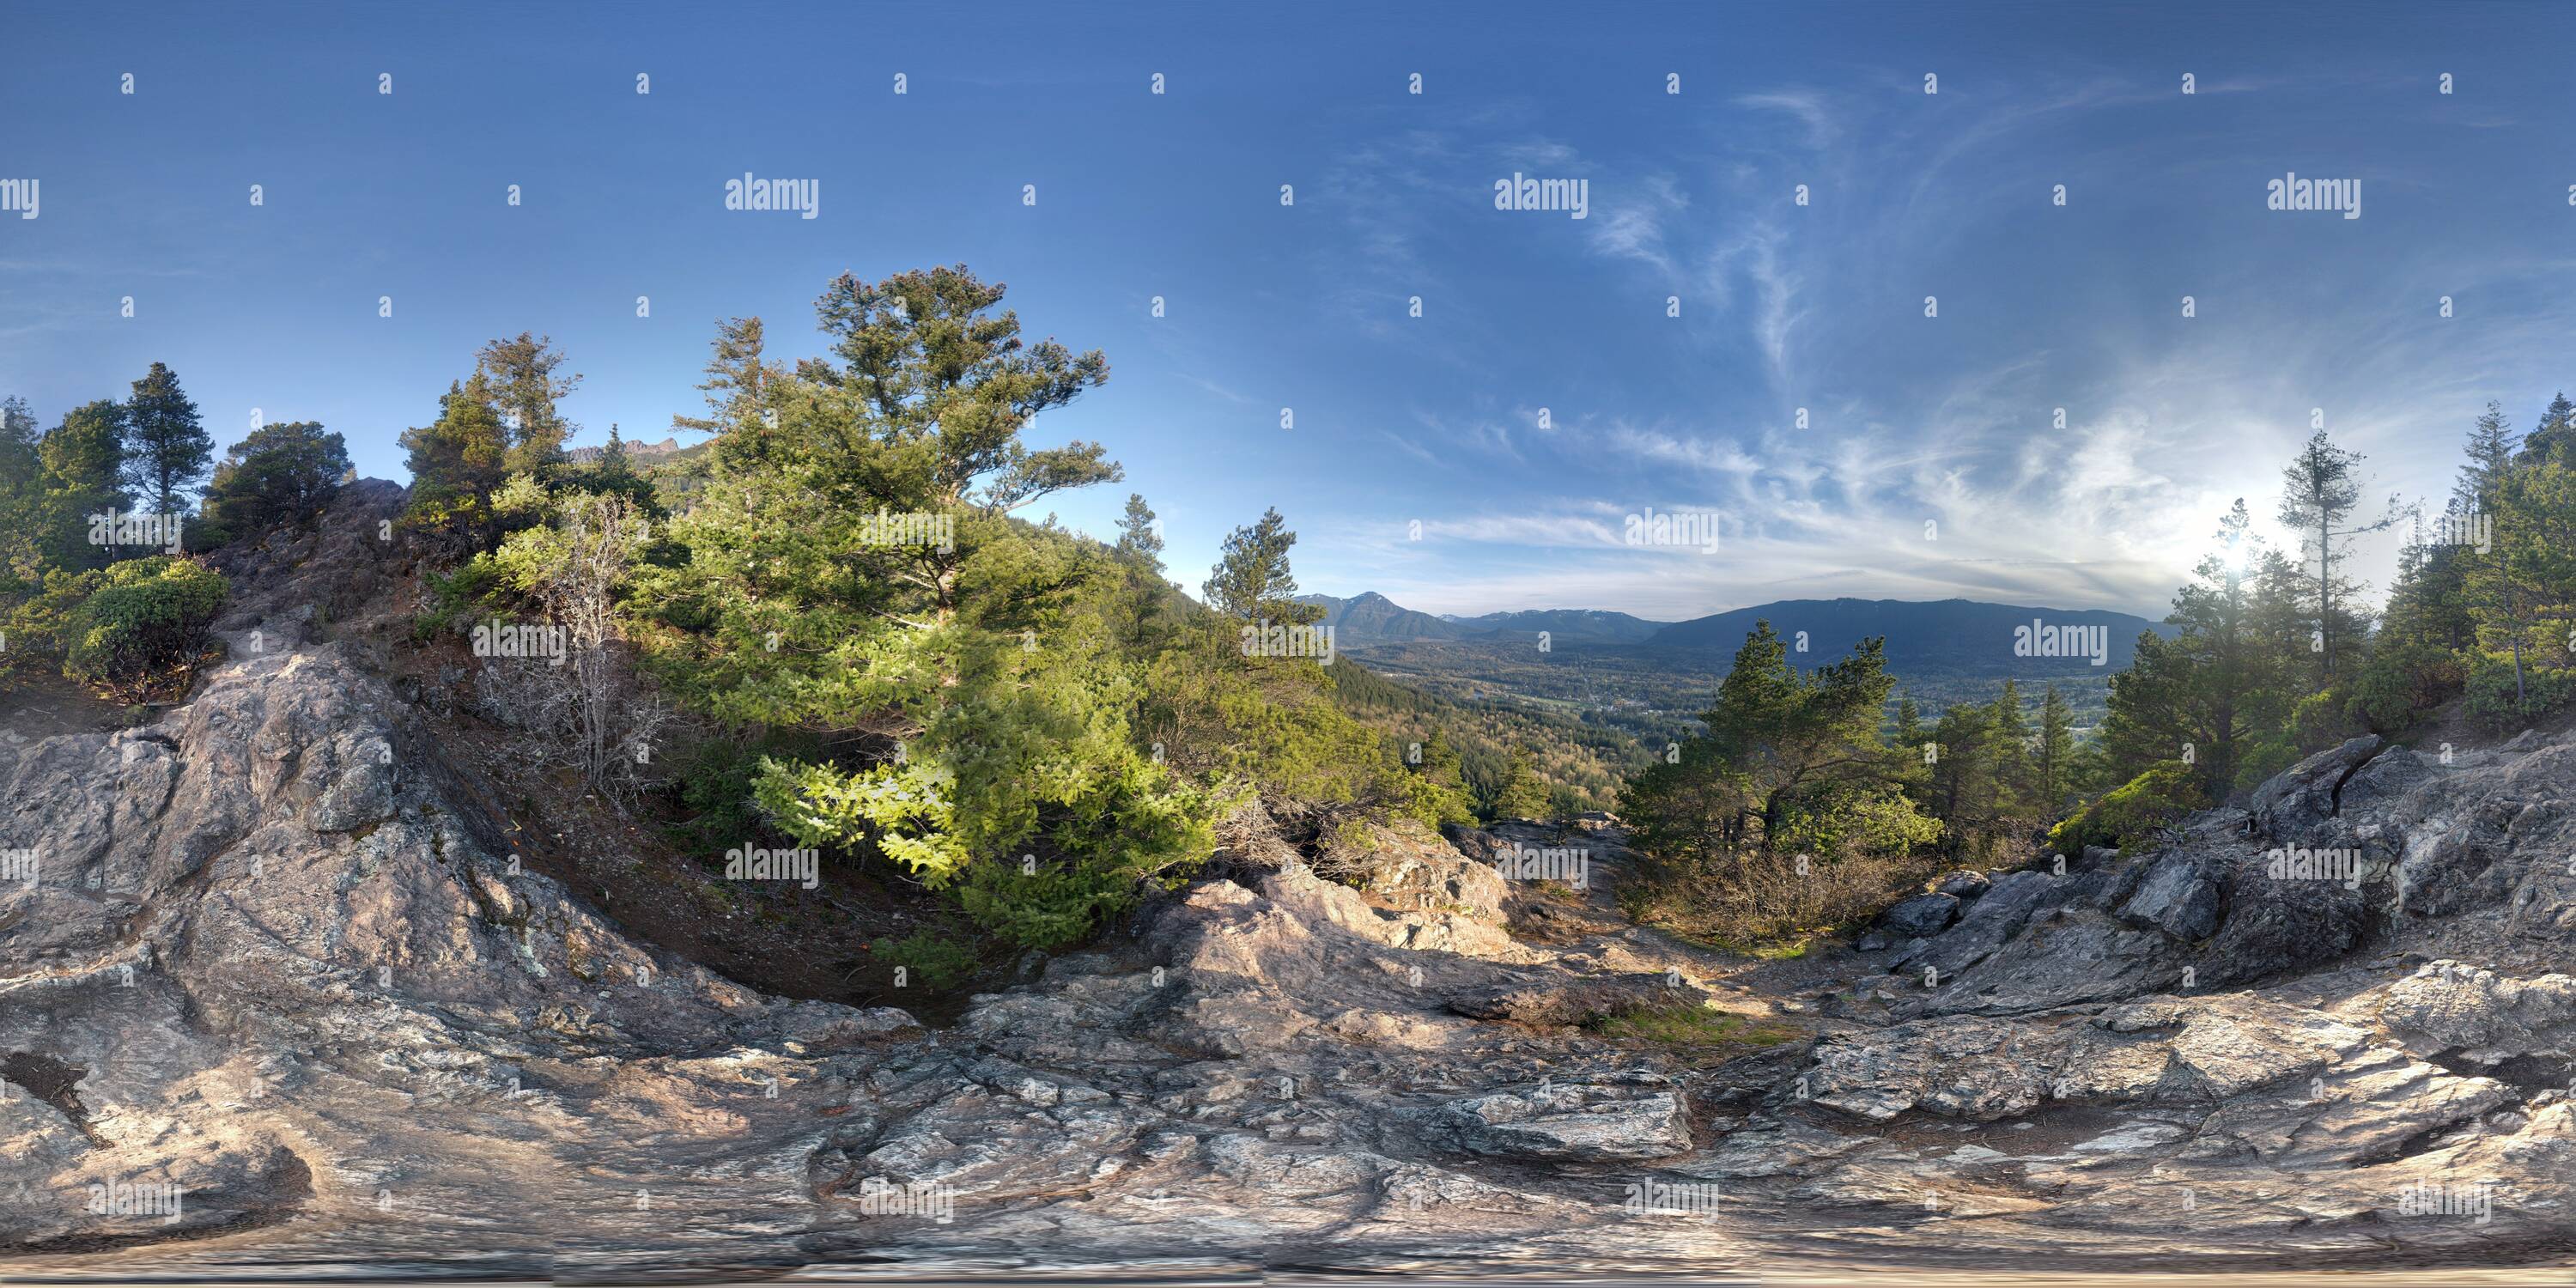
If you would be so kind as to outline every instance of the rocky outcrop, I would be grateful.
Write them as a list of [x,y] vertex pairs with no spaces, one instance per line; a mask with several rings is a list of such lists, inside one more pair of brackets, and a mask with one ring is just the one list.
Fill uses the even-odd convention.
[[[580,896],[515,862],[527,846],[442,756],[436,702],[388,688],[363,642],[330,629],[382,599],[372,518],[398,497],[358,488],[340,518],[255,560],[223,629],[235,652],[188,704],[134,730],[0,741],[0,850],[35,852],[35,879],[0,886],[0,1208],[14,1272],[128,1279],[274,1272],[591,1276],[841,1261],[1334,1263],[1634,1267],[1721,1276],[1928,1255],[1965,1267],[2186,1257],[2201,1265],[2522,1263],[2576,1236],[2576,987],[2567,970],[2576,941],[2576,744],[2543,740],[2448,758],[2368,743],[2336,748],[2161,843],[2027,872],[1950,874],[1885,919],[1883,952],[1748,966],[1619,922],[1614,887],[1630,861],[1615,823],[1373,835],[1365,864],[1326,872],[1244,819],[1212,879],[1153,904],[1099,945],[1039,963],[935,1032],[900,1011],[768,998],[634,940]],[[1583,885],[1505,879],[1492,864],[1514,846],[1580,854]],[[1511,934],[1537,908],[1552,910],[1547,943]]]

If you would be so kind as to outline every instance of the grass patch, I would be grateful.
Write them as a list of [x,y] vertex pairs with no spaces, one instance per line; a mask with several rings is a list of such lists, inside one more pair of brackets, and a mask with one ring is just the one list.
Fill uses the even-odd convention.
[[1605,1037],[1679,1047],[1737,1046],[1742,1047],[1769,1047],[1806,1038],[1807,1032],[1794,1024],[1773,1020],[1760,1020],[1685,1002],[1632,1008],[1597,1017],[1587,1027]]

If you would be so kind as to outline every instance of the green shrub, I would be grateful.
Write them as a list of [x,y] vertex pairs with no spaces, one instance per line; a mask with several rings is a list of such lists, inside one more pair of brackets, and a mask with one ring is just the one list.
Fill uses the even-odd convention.
[[2304,759],[2301,746],[2283,733],[2253,741],[2240,752],[2232,790],[2250,791]]
[[2347,711],[2351,719],[2366,725],[2370,731],[2386,734],[2401,732],[2464,690],[2468,669],[2461,655],[2428,643],[2410,642],[2385,646],[2375,652],[2354,684]]
[[907,983],[918,983],[934,989],[948,988],[968,977],[978,964],[972,947],[925,928],[900,940],[880,938],[871,943],[871,951],[878,961],[891,968],[901,968],[908,973]]
[[2538,669],[2527,662],[2522,668],[2522,698],[2517,702],[2514,666],[2510,655],[2487,654],[2476,664],[2468,680],[2466,709],[2473,722],[2491,733],[2517,732],[2568,707],[2576,698],[2576,671]]
[[2312,750],[2330,747],[2370,731],[2354,711],[2353,687],[2349,684],[2339,683],[2332,688],[2300,698],[2293,706],[2289,728],[2290,737],[2299,747]]
[[427,572],[424,579],[431,602],[414,617],[412,629],[415,642],[426,642],[451,632],[469,629],[474,620],[499,607],[503,588],[503,569],[490,555],[477,555],[445,574]]
[[64,619],[64,674],[116,696],[140,701],[184,684],[186,676],[206,648],[212,623],[228,593],[228,584],[219,572],[181,558],[157,556],[118,562],[104,571],[97,589]]
[[2197,767],[2178,760],[2159,761],[2127,783],[2100,798],[2061,823],[2050,833],[2050,844],[2058,854],[2075,855],[2088,845],[2123,849],[2208,806]]

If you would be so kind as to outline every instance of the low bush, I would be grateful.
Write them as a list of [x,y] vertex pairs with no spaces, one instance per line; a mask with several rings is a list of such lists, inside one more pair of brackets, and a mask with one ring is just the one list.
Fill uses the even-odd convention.
[[2122,848],[2146,839],[2208,805],[2197,767],[2178,760],[2167,760],[2154,765],[2057,825],[2050,833],[2050,843],[2058,854],[2077,855],[2087,846]]
[[2483,656],[2471,671],[2467,686],[2466,713],[2479,727],[2493,733],[2514,733],[2567,708],[2576,698],[2576,671],[2540,669],[2527,663],[2521,669],[2521,691],[2518,699],[2514,664],[2511,656],[2491,654]]
[[881,965],[903,972],[901,983],[939,989],[951,987],[970,976],[978,964],[975,950],[956,939],[925,928],[902,939],[880,938],[871,943],[870,951]]
[[1772,956],[1822,932],[1855,926],[1920,885],[1940,865],[1935,859],[1864,853],[1819,856],[1755,851],[1671,863],[1639,855],[1639,880],[1622,884],[1619,893],[1623,909],[1634,920],[1730,951]]
[[184,558],[156,556],[119,562],[98,574],[97,588],[65,616],[61,636],[64,647],[64,674],[112,696],[138,702],[185,689],[196,665],[208,648],[211,624],[229,592],[223,575]]

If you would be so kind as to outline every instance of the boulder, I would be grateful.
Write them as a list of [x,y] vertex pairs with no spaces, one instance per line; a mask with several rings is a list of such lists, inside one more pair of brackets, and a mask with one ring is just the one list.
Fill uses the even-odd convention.
[[1893,905],[1881,915],[1880,924],[1889,933],[1906,938],[1923,937],[1939,934],[1959,918],[1961,899],[1953,894],[1935,892],[1912,896]]

